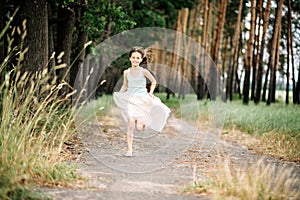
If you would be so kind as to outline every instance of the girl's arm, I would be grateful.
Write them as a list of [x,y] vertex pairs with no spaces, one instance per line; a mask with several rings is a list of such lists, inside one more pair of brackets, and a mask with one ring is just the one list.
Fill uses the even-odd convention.
[[123,73],[123,78],[124,76],[123,80],[123,84],[119,92],[125,92],[128,86],[127,74],[127,70],[126,69]]
[[155,78],[154,77],[147,69],[143,69],[143,75],[150,80],[151,84],[150,90],[149,93],[150,96],[153,96],[153,93],[155,89],[157,83]]

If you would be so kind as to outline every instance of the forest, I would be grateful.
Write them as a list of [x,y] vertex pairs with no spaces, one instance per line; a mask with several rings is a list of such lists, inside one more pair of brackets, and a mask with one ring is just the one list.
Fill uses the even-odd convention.
[[[86,55],[93,51],[96,46],[110,37],[127,30],[144,27],[159,27],[174,30],[182,33],[199,43],[214,63],[218,69],[226,99],[232,101],[234,93],[243,99],[244,105],[253,100],[256,104],[262,101],[268,104],[275,103],[276,91],[285,91],[285,103],[299,104],[299,89],[300,85],[299,76],[299,27],[298,23],[300,5],[298,1],[266,1],[262,0],[252,1],[231,1],[227,0],[217,1],[143,1],[109,1],[105,0],[93,1],[23,1],[2,1],[1,2],[1,31],[11,19],[8,29],[12,31],[8,37],[2,37],[0,55],[1,61],[14,51],[26,51],[22,65],[22,70],[27,71],[52,70],[56,64],[57,60],[53,55],[57,56],[63,52],[61,63],[71,66],[70,71],[66,68],[54,71],[53,75],[58,77],[57,82],[65,81],[72,89],[78,71]],[[207,88],[203,82],[203,75],[192,69],[192,65],[181,61],[179,56],[172,56],[170,52],[157,51],[154,53],[158,58],[152,62],[164,63],[182,74],[191,84],[199,99],[207,98]],[[118,80],[122,74],[124,66],[124,59],[119,59],[110,66],[111,71],[102,77],[108,80],[101,90],[106,93],[112,93],[112,85],[117,84],[112,80]],[[26,36],[21,44],[22,32],[22,26],[26,26]],[[183,45],[181,41],[174,41],[173,47]],[[7,49],[8,44],[16,45],[16,49]],[[85,50],[85,46],[90,40],[91,44]],[[155,44],[150,44],[152,49],[155,49]],[[180,91],[183,95],[187,91]],[[68,75],[64,75],[67,69]],[[14,31],[14,27],[19,31]],[[12,58],[11,63],[15,63]],[[8,65],[6,70],[10,70]]]
[[[244,146],[260,155],[268,156],[283,162],[297,163],[295,170],[299,176],[300,148],[299,104],[300,106],[300,1],[294,0],[112,0],[0,0],[0,199],[50,199],[35,191],[32,186],[55,188],[73,187],[83,189],[82,180],[71,162],[80,160],[80,156],[85,153],[85,142],[95,142],[103,136],[110,140],[102,150],[110,153],[114,151],[109,142],[118,140],[117,145],[123,145],[125,138],[116,127],[117,121],[109,118],[113,92],[118,90],[123,79],[123,71],[131,65],[128,56],[131,46],[143,46],[147,53],[147,67],[157,80],[158,86],[154,92],[172,111],[172,124],[178,117],[198,126],[197,132],[217,135]],[[194,192],[204,194],[219,192],[219,197],[237,197],[237,199],[287,199],[300,197],[299,178],[289,171],[278,173],[280,169],[264,166],[258,161],[250,171],[235,168],[222,157],[219,179],[203,183],[197,179],[197,169],[206,169],[201,162],[217,162],[216,153],[200,159],[202,147],[192,149],[193,159],[186,161],[193,169],[194,182],[188,188]],[[157,145],[167,139],[186,134],[167,127],[161,140],[156,138]],[[249,174],[238,175],[244,170]],[[243,185],[245,190],[238,190]]]

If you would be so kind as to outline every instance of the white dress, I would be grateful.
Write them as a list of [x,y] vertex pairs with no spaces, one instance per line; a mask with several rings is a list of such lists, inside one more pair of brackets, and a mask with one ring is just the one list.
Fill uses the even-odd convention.
[[127,75],[128,85],[128,89],[124,92],[114,92],[113,97],[114,101],[120,110],[125,121],[126,121],[130,118],[137,120],[143,124],[148,128],[150,128],[155,131],[161,132],[166,123],[168,117],[171,111],[165,104],[163,104],[159,98],[155,96],[151,97],[147,94],[146,83],[146,79],[142,72],[143,68],[140,67],[138,75],[134,76],[130,74],[130,69],[129,67]]

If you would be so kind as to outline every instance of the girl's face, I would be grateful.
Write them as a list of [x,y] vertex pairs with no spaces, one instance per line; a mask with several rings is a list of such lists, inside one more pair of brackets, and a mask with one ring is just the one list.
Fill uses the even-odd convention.
[[139,66],[139,65],[142,61],[142,55],[138,52],[133,52],[131,55],[131,57],[129,59],[131,63],[132,66],[135,67]]

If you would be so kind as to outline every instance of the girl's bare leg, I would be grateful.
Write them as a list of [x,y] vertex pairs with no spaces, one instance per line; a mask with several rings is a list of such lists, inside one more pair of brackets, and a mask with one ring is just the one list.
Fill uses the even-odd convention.
[[128,150],[126,154],[125,155],[125,156],[130,157],[132,156],[132,152],[133,140],[133,133],[135,122],[133,119],[129,119],[128,121],[127,136],[127,144],[128,148],[127,148]]

